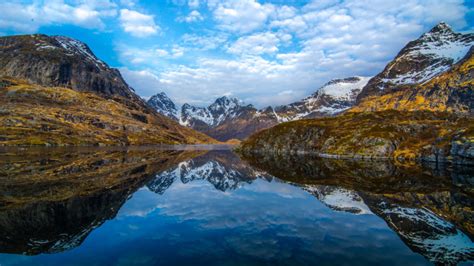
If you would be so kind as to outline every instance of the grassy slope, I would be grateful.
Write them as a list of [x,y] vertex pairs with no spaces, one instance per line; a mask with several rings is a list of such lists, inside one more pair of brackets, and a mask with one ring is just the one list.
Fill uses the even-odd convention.
[[304,151],[353,157],[394,157],[400,159],[416,159],[422,156],[428,156],[437,152],[442,156],[448,156],[453,142],[465,145],[474,145],[474,119],[470,117],[458,117],[450,113],[414,112],[401,112],[393,111],[358,113],[349,113],[335,117],[295,121],[281,124],[253,135],[241,145],[242,151],[247,153],[267,151],[281,153]]
[[185,128],[168,119],[153,113],[124,98],[105,99],[93,93],[81,92],[66,88],[43,87],[11,79],[1,79],[0,84],[0,145],[141,145],[148,144],[217,143],[213,139],[191,129]]

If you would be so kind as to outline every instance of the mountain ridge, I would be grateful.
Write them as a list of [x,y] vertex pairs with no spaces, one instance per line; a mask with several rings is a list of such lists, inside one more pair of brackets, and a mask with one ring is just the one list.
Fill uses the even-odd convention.
[[175,109],[171,109],[155,102],[157,98],[163,98],[162,101],[172,101],[162,92],[155,95],[148,100],[148,104],[159,112],[173,118],[178,117],[180,124],[195,129],[219,140],[224,141],[231,139],[244,139],[254,133],[282,122],[291,121],[316,117],[331,116],[342,112],[350,108],[355,102],[356,97],[362,88],[368,81],[368,77],[355,76],[341,79],[333,79],[319,88],[311,95],[299,101],[288,104],[274,107],[270,106],[260,109],[255,108],[252,104],[244,104],[238,99],[225,96],[216,99],[215,102],[206,107],[197,107],[186,103],[182,106],[180,114],[176,115]]

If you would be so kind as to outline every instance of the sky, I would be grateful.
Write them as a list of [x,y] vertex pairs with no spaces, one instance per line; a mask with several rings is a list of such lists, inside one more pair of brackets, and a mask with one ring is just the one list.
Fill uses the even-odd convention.
[[456,32],[472,32],[474,28],[474,0],[405,0],[401,1],[371,0],[165,0],[148,1],[128,0],[94,0],[6,1],[0,2],[0,35],[40,33],[52,35],[65,35],[85,42],[97,56],[111,66],[119,69],[127,82],[145,99],[163,90],[178,105],[186,103],[202,106],[212,103],[217,97],[226,96],[236,97],[245,102],[260,107],[290,103],[313,93],[321,86],[332,79],[353,76],[372,76],[380,72],[407,42],[417,38],[441,21],[448,23]]

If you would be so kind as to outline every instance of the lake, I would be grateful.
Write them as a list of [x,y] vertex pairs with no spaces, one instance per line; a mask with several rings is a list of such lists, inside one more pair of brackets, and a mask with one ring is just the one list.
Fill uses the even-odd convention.
[[472,265],[474,260],[474,168],[465,166],[421,165],[399,165],[386,161],[360,161],[325,159],[307,156],[265,156],[242,159],[227,147],[180,146],[175,147],[97,148],[14,148],[0,150],[0,265],[282,265],[433,265]]

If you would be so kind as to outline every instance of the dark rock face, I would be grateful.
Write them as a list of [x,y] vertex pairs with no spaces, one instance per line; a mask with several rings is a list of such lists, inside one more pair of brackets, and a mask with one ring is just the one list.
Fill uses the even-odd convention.
[[409,42],[390,63],[386,66],[384,70],[369,81],[357,98],[358,102],[369,96],[380,95],[397,90],[411,87],[429,80],[449,69],[454,64],[463,58],[474,43],[474,34],[462,34],[453,32],[449,25],[444,23],[440,23],[428,32],[422,35],[419,39]]
[[118,95],[129,98],[136,97],[132,88],[128,86],[117,69],[110,68],[107,64],[97,58],[85,43],[63,36],[49,36],[39,34],[35,35],[27,35],[0,37],[0,76],[8,76],[27,80],[29,82],[45,86],[54,87],[68,87],[78,91],[91,91],[99,94],[108,95]]

